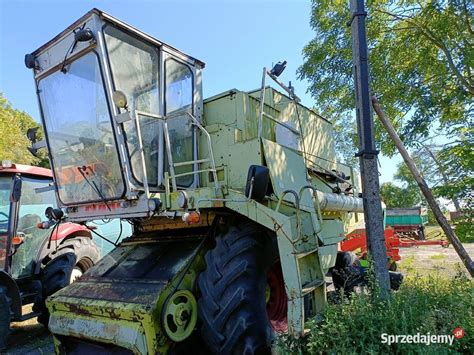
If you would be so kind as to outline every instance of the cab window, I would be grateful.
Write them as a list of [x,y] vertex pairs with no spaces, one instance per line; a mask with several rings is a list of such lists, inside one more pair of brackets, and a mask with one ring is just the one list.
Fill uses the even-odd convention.
[[[172,153],[173,163],[185,162],[193,160],[193,133],[194,131],[192,122],[188,116],[184,114],[179,114],[180,111],[193,113],[193,74],[190,67],[173,59],[167,59],[165,63],[165,72],[166,82],[165,95],[165,107],[167,116],[178,114],[173,118],[168,120],[168,127],[170,143],[173,148]],[[193,181],[193,174],[180,176],[176,179],[179,186],[190,186]],[[193,169],[193,165],[186,165],[175,168],[175,174],[191,173]]]
[[[154,114],[159,114],[160,91],[159,86],[159,55],[156,48],[112,26],[106,26],[104,32],[109,61],[112,73],[115,89],[121,91],[126,94],[130,111],[132,115],[137,111]],[[147,178],[149,186],[158,186],[160,179],[158,175],[159,170],[160,154],[162,145],[160,139],[161,122],[157,119],[142,115],[138,115],[139,122],[144,151]],[[124,129],[126,136],[128,150],[131,161],[132,172],[135,179],[139,184],[143,184],[142,163],[140,156],[136,129],[134,121],[124,122]]]

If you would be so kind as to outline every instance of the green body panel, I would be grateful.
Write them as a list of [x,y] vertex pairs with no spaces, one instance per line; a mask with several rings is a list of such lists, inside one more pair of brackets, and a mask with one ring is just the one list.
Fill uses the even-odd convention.
[[416,226],[424,225],[428,223],[428,218],[427,216],[419,215],[410,215],[408,216],[387,216],[386,219],[386,223],[388,226],[407,225],[418,225]]
[[416,207],[412,208],[401,208],[387,209],[386,216],[386,224],[389,226],[398,226],[405,225],[418,226],[422,226],[428,223],[428,217],[426,208],[420,207]]

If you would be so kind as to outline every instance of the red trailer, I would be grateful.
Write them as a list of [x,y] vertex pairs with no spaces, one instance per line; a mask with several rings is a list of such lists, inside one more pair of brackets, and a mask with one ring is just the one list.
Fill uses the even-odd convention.
[[[401,260],[399,252],[401,247],[425,246],[428,245],[440,245],[444,247],[448,247],[448,242],[445,240],[420,240],[407,238],[405,234],[398,233],[395,229],[389,227],[384,230],[385,243],[388,259],[388,268],[394,272],[396,269],[396,262]],[[346,237],[340,244],[340,250],[344,252],[350,251],[358,253],[362,260],[366,258],[367,246],[366,230],[363,228],[356,229],[349,233]]]

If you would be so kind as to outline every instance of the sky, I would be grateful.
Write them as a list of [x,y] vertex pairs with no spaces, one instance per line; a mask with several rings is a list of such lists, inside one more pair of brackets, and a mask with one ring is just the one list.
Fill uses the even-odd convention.
[[[279,77],[284,83],[291,81],[296,93],[307,107],[313,107],[316,103],[306,91],[309,85],[306,81],[297,80],[296,70],[303,62],[302,49],[315,35],[310,26],[311,1],[295,0],[230,0],[224,1],[212,0],[186,0],[164,1],[158,0],[104,0],[100,1],[76,0],[0,0],[0,90],[16,108],[24,111],[40,122],[32,72],[24,66],[24,55],[33,51],[59,33],[92,8],[96,7],[116,17],[206,63],[203,75],[203,85],[204,97],[208,97],[230,89],[251,90],[260,86],[262,68],[284,59],[288,62],[285,72]],[[391,181],[400,157],[390,158],[380,156],[380,182]]]

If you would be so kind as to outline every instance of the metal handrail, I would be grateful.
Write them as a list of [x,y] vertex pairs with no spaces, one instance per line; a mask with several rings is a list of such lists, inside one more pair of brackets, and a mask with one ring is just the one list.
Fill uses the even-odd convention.
[[284,197],[288,194],[292,194],[294,196],[295,200],[296,215],[297,223],[297,229],[298,237],[295,239],[291,238],[291,241],[293,244],[298,242],[298,241],[302,240],[303,237],[301,229],[302,225],[301,226],[302,220],[301,222],[300,207],[300,198],[298,194],[293,190],[284,190],[278,200],[276,208],[275,207],[275,212],[279,212],[280,207]]
[[[173,190],[177,191],[176,177],[178,177],[209,171],[213,173],[216,196],[220,194],[220,187],[218,182],[217,173],[212,147],[212,142],[210,134],[208,132],[192,114],[187,111],[178,111],[170,115],[165,116],[139,111],[135,111],[138,123],[138,115],[159,119],[164,121],[165,141],[170,172],[168,179],[171,179]],[[181,116],[186,115],[190,118],[194,125],[204,133],[207,139],[209,158],[176,163],[173,163],[171,148],[171,144],[169,136],[167,121]],[[176,174],[174,168],[187,165],[204,163],[205,162],[210,162],[211,168],[184,173]]]
[[144,148],[141,133],[139,118],[139,115],[141,115],[141,111],[135,111],[135,126],[137,134],[138,141],[139,147],[139,152],[142,163],[141,165],[143,177],[143,183],[144,191],[146,196],[149,196],[149,192],[148,181],[146,171],[146,165],[145,161]]
[[275,118],[264,111],[264,102],[266,89],[265,84],[267,75],[283,89],[287,92],[290,97],[296,104],[301,101],[294,93],[293,91],[284,84],[275,76],[265,67],[263,69],[262,82],[260,94],[260,104],[258,124],[258,136],[259,140],[262,136],[263,124],[263,115],[269,118],[276,123],[281,125],[289,130],[294,133],[302,137],[301,127],[299,127],[299,130],[296,130],[282,122],[280,122]]

